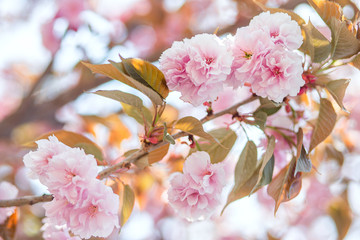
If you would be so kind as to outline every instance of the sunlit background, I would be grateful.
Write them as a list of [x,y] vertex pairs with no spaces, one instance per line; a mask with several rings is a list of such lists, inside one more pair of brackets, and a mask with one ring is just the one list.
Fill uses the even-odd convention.
[[[57,0],[0,0],[0,121],[0,179],[12,182],[20,189],[21,195],[40,195],[46,192],[46,188],[36,181],[28,178],[22,163],[22,156],[29,150],[18,147],[50,130],[62,128],[84,134],[103,147],[110,163],[119,161],[118,157],[127,151],[139,147],[138,135],[142,133],[142,128],[135,120],[122,114],[121,105],[117,102],[91,94],[95,89],[118,89],[140,95],[148,108],[152,105],[144,95],[117,81],[89,73],[79,62],[86,61],[96,64],[105,63],[109,60],[120,61],[119,54],[125,57],[138,57],[156,63],[163,50],[171,46],[172,42],[204,32],[213,33],[219,26],[218,35],[223,36],[235,32],[238,27],[247,25],[251,18],[259,13],[259,9],[249,0]],[[345,239],[360,239],[360,147],[356,145],[360,137],[359,85],[360,73],[355,68],[347,67],[336,73],[336,78],[352,78],[345,102],[346,107],[355,112],[352,119],[339,119],[337,135],[341,136],[341,131],[349,131],[348,142],[338,139],[334,143],[338,150],[344,153],[343,164],[338,156],[322,156],[325,160],[317,165],[317,170],[303,180],[303,187],[298,197],[282,205],[274,217],[274,201],[266,195],[266,189],[230,204],[221,217],[219,208],[212,219],[196,222],[189,222],[176,216],[167,203],[168,173],[179,169],[176,160],[180,165],[190,148],[183,144],[172,147],[165,159],[141,173],[133,180],[126,176],[136,187],[137,199],[134,210],[129,220],[122,228],[120,234],[115,233],[108,239],[123,239],[127,240],[146,239],[284,239],[289,240],[306,239],[329,240],[339,238],[338,228],[329,213],[329,208],[341,208],[340,221],[352,221]],[[19,224],[16,231],[17,239],[41,239],[41,220],[45,214],[40,204],[32,206],[21,207]],[[309,20],[329,37],[330,33],[325,24],[311,7],[302,0],[262,0],[267,6],[292,9],[304,19]],[[194,108],[179,99],[180,93],[172,92],[167,99],[168,104],[175,107],[168,115],[169,119],[189,115],[199,118],[206,116],[205,106]],[[232,128],[240,137],[225,161],[230,173],[223,200],[225,204],[227,194],[231,189],[233,168],[246,139],[242,129],[236,123]],[[250,94],[244,90],[227,90],[219,99],[218,110],[227,107],[246,98]],[[344,15],[350,19],[354,17],[357,1],[340,1],[344,6]],[[224,126],[232,120],[226,117],[205,126],[208,131],[216,126]],[[240,110],[249,113],[253,106]],[[106,125],[102,123],[95,115],[106,120]]]

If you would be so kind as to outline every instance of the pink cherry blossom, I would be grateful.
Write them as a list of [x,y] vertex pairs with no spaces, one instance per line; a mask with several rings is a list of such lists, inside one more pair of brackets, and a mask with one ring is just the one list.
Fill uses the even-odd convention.
[[277,45],[263,58],[262,65],[251,83],[252,91],[262,97],[278,102],[282,102],[284,97],[289,96],[296,96],[305,82],[302,78],[302,74],[303,70],[302,65],[302,57],[296,53],[285,50],[282,46]]
[[160,58],[160,68],[164,73],[168,86],[172,90],[176,90],[180,91],[182,95],[181,99],[194,105],[197,106],[206,101],[214,101],[223,88],[224,83],[231,70],[231,66],[233,58],[225,45],[217,36],[210,34],[199,34],[190,39],[186,39],[182,42],[174,42],[171,48],[163,52]]
[[63,198],[55,196],[53,200],[50,202],[44,203],[43,206],[45,210],[45,215],[48,219],[47,223],[54,225],[65,225],[69,222],[70,216],[70,215],[75,207],[75,204],[70,203],[66,198]]
[[182,216],[188,219],[193,220],[210,217],[218,206],[220,205],[220,198],[221,192],[225,184],[225,171],[222,164],[211,164],[209,155],[205,152],[196,152],[188,157],[184,164],[183,174],[179,173],[175,173],[171,176],[170,183],[170,187],[168,191],[168,197],[170,205]]
[[228,38],[226,42],[231,50],[233,54],[234,58],[231,69],[232,69],[230,74],[227,79],[227,83],[235,88],[243,86],[245,82],[252,82],[253,75],[260,69],[261,64],[264,57],[274,46],[274,44],[264,31],[259,30],[255,30],[249,27],[243,27],[238,29],[234,37],[232,38]]
[[81,24],[82,22],[79,16],[82,11],[85,10],[86,5],[86,1],[82,0],[61,0],[63,1],[58,1],[58,5],[59,9],[56,15],[56,19],[57,18],[61,17],[67,19],[69,22],[69,28],[76,31]]
[[119,204],[119,196],[113,193],[112,189],[108,186],[104,185],[101,181],[95,179],[87,184],[87,191],[83,191],[78,200],[78,202],[70,213],[68,225],[73,233],[83,238],[90,238],[91,236],[100,237],[106,237],[110,235],[114,229],[114,227],[119,228],[119,220],[118,216]]
[[87,155],[82,149],[76,148],[70,148],[65,151],[59,154],[54,156],[50,161],[48,169],[48,173],[50,177],[46,185],[49,187],[50,192],[66,197],[70,202],[77,200],[78,189],[77,188],[79,181],[86,181],[91,179],[95,179],[97,175],[97,164],[95,158],[91,155]]
[[60,153],[65,152],[71,149],[71,148],[60,142],[58,140],[55,136],[49,136],[49,140],[43,139],[36,141],[38,148],[35,152],[30,152],[24,156],[23,161],[26,167],[30,169],[31,171],[29,175],[33,178],[39,178],[42,183],[46,185],[48,177],[48,170],[49,162],[51,158]]
[[82,238],[90,238],[91,236],[106,237],[113,231],[114,227],[119,228],[118,210],[119,208],[119,199],[118,195],[114,194],[111,188],[105,185],[100,181],[96,179],[93,179],[86,182],[83,181],[77,185],[79,191],[77,195],[78,197],[77,201],[73,203],[69,202],[66,198],[62,198],[55,195],[55,197],[51,202],[43,204],[46,211],[45,215],[49,218],[48,223],[55,225],[65,225],[76,235],[78,235]]
[[62,226],[56,225],[54,225],[50,223],[48,218],[44,218],[43,220],[44,224],[41,229],[43,232],[43,238],[46,240],[55,240],[53,239],[60,240],[80,240],[82,239],[77,236],[70,236],[69,231],[69,229],[67,229],[66,225],[60,225]]
[[61,41],[59,37],[55,36],[54,31],[54,24],[56,19],[53,19],[43,24],[41,28],[42,40],[43,46],[48,49],[51,53],[53,55],[60,49]]
[[209,154],[203,151],[199,151],[194,153],[189,156],[185,162],[183,169],[184,174],[189,176],[192,181],[190,183],[194,188],[198,188],[200,193],[211,193],[218,194],[222,192],[222,188],[225,184],[225,172],[221,164],[211,164]]
[[[18,190],[15,186],[8,182],[5,181],[0,183],[0,200],[7,200],[16,198],[18,194]],[[7,218],[13,214],[15,210],[15,207],[10,207],[6,208],[0,208],[0,224],[3,224]]]
[[291,20],[291,18],[288,14],[284,13],[278,13],[270,14],[270,12],[264,12],[254,17],[250,22],[249,26],[251,29],[260,30],[264,31],[267,35],[271,37],[272,41],[276,44],[280,44],[289,49],[289,50],[293,50],[297,49],[301,46],[303,39],[301,32],[300,26],[295,21]]

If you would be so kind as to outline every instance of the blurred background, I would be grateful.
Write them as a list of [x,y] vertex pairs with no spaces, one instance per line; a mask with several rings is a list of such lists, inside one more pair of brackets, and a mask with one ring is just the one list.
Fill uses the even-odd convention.
[[[119,157],[128,150],[139,147],[138,135],[142,133],[142,127],[133,119],[124,115],[119,103],[88,93],[98,89],[120,89],[139,95],[150,108],[151,103],[140,93],[121,83],[99,75],[94,75],[79,62],[86,61],[96,64],[105,63],[109,60],[120,61],[119,54],[125,57],[137,57],[156,63],[163,51],[171,46],[172,42],[204,32],[213,33],[219,27],[217,34],[221,36],[236,32],[237,27],[247,26],[252,17],[260,13],[259,7],[250,0],[4,0],[0,0],[0,181],[9,181],[19,188],[20,196],[46,194],[46,189],[38,182],[27,177],[21,157],[30,150],[20,147],[25,143],[33,140],[42,134],[55,129],[64,129],[83,134],[102,146],[109,164],[120,161]],[[114,233],[109,239],[139,240],[144,239],[297,239],[360,239],[360,148],[357,143],[360,138],[360,113],[358,92],[360,88],[358,70],[350,66],[345,66],[334,73],[334,78],[352,78],[344,103],[351,113],[348,118],[340,118],[333,138],[317,154],[317,173],[313,173],[305,179],[299,196],[290,202],[282,204],[275,218],[273,213],[274,203],[264,189],[253,195],[232,203],[220,217],[220,208],[212,219],[191,223],[177,217],[167,204],[166,192],[169,174],[180,169],[190,148],[182,143],[172,148],[163,161],[148,169],[123,176],[133,185],[136,195],[135,209],[129,220],[119,233]],[[21,206],[15,235],[17,239],[41,239],[41,220],[45,215],[40,203],[33,206]],[[293,10],[306,20],[309,20],[325,34],[330,31],[305,0],[259,0],[268,7],[280,7]],[[179,93],[171,92],[167,100],[169,106],[166,115],[169,120],[188,115],[200,118],[206,115],[205,107],[194,108],[190,105],[179,100]],[[243,90],[227,90],[219,99],[219,106],[214,106],[214,110],[224,108],[247,97],[249,93]],[[359,6],[359,1],[339,0],[347,18],[354,19]],[[240,139],[225,161],[231,174],[239,153],[246,142]],[[208,130],[217,125],[225,126],[231,119],[224,118],[206,126]],[[224,193],[224,204],[233,180],[229,177],[229,187]],[[239,127],[234,127],[238,134],[243,135]]]

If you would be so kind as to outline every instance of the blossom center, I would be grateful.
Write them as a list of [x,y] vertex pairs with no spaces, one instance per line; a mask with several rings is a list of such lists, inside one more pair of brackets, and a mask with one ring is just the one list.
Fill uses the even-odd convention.
[[275,38],[279,36],[279,33],[275,31],[276,32],[271,32],[270,36],[273,38]]
[[282,74],[281,69],[279,67],[275,66],[272,71],[274,75],[276,75],[277,76]]
[[205,60],[205,62],[208,66],[209,65],[214,61],[214,58],[210,57],[207,57]]
[[66,180],[71,181],[73,177],[74,177],[77,175],[68,170],[64,171],[66,172],[65,175],[65,179],[68,179]]
[[97,206],[91,205],[90,207],[89,205],[88,211],[90,216],[94,216],[97,212],[98,208]]
[[243,52],[245,53],[244,58],[249,59],[251,59],[252,55],[252,53],[247,52]]

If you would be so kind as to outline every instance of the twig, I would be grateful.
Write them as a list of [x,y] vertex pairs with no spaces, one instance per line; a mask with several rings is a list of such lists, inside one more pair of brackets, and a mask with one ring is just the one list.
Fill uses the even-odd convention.
[[52,201],[53,197],[52,195],[45,194],[41,196],[26,196],[14,199],[5,200],[1,200],[0,203],[0,207],[9,207],[16,206],[29,205],[33,205],[37,203],[44,202]]
[[[163,141],[155,145],[151,145],[148,149],[141,149],[134,153],[130,156],[125,159],[121,162],[116,164],[101,171],[97,176],[101,179],[108,177],[112,173],[118,170],[126,167],[130,164],[135,162],[141,158],[147,155],[151,152],[169,143]],[[47,202],[52,200],[54,196],[45,194],[41,196],[28,196],[10,200],[0,200],[0,207],[8,207],[15,206],[30,205],[41,202]],[[251,97],[233,106],[215,114],[206,117],[200,120],[203,124],[204,123],[221,116],[225,114],[232,114],[236,113],[238,107],[247,104],[259,98],[255,96],[251,96]],[[181,131],[171,136],[175,139],[188,135],[188,133]]]

